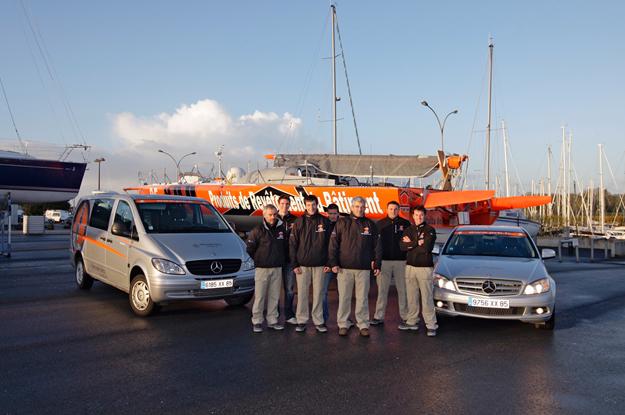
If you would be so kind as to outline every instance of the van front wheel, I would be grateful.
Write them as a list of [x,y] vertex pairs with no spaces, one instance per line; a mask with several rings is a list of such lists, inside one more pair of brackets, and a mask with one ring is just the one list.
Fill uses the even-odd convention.
[[85,270],[84,265],[82,258],[79,258],[76,263],[75,268],[75,279],[78,287],[83,290],[88,290],[92,287],[93,283],[93,278],[87,274]]
[[158,310],[156,303],[152,300],[146,278],[143,275],[139,274],[132,279],[129,292],[129,300],[132,311],[138,316],[145,317]]

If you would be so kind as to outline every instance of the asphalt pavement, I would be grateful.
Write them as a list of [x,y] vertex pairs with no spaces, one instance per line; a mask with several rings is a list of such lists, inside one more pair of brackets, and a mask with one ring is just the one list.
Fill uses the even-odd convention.
[[[283,332],[251,333],[250,307],[230,308],[223,301],[170,304],[155,316],[142,320],[131,313],[126,294],[97,282],[89,292],[76,289],[67,250],[67,235],[59,233],[37,237],[15,237],[13,259],[0,259],[0,413],[225,413],[248,414],[358,413],[379,414],[449,413],[512,414],[543,413],[622,413],[625,400],[625,265],[617,263],[581,263],[548,261],[548,269],[557,282],[557,326],[554,332],[539,330],[525,323],[439,317],[439,336],[427,338],[423,326],[419,332],[398,332],[397,304],[393,288],[384,327],[371,327],[371,337],[365,340],[353,329],[346,338],[338,337],[335,319],[337,300],[334,290],[330,296],[331,315],[328,334],[317,334],[311,325],[305,334],[296,333],[291,325]],[[370,293],[370,310],[375,305],[375,284]]]

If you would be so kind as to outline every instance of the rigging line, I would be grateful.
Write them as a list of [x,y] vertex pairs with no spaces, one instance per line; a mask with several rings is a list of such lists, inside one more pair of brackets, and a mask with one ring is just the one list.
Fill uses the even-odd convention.
[[338,16],[336,18],[336,26],[339,43],[341,50],[341,56],[345,74],[349,100],[351,109],[356,138],[358,146],[359,154],[362,155],[361,145],[358,131],[356,119],[351,90],[346,63],[342,41],[339,27]]
[[[618,185],[610,163],[605,152],[603,152],[603,156],[605,160],[612,179],[615,186],[615,189],[618,190]],[[614,225],[615,224],[619,209],[620,209],[620,205],[625,203],[624,202],[625,194],[621,194],[620,196],[619,194],[619,203],[617,207],[617,210],[614,216],[612,225]]]
[[52,100],[52,95],[46,86],[41,72],[40,66],[36,59],[31,43],[29,39],[26,30],[22,25],[22,31],[28,47],[29,52],[37,73],[39,80],[46,95],[47,101],[51,111],[58,125],[60,135],[65,145],[67,145],[67,142],[60,117],[58,115],[54,107]]
[[21,7],[38,49],[41,55],[47,71],[51,79],[56,85],[59,91],[59,95],[67,113],[70,123],[75,134],[78,138],[82,139],[84,145],[87,145],[86,140],[79,125],[76,117],[62,85],[54,69],[51,58],[46,46],[44,39],[26,7],[23,0],[20,0]]
[[[318,56],[319,58],[322,43],[330,18],[330,13],[328,12],[318,41],[317,46],[312,55],[311,62],[304,78],[304,85],[297,102],[295,115],[297,118],[301,118],[304,106],[312,80],[314,71],[319,61]],[[288,145],[291,140],[290,140],[293,136],[293,129],[289,129],[289,133],[285,135],[285,136],[279,144],[278,149],[284,148],[288,153]],[[285,143],[287,144],[285,149]]]
[[4,85],[4,83],[2,79],[2,77],[0,77],[0,84],[2,91],[7,107],[13,126],[18,140],[23,153],[27,154],[27,150],[23,142],[20,134],[16,124],[12,109],[10,104],[8,98]]

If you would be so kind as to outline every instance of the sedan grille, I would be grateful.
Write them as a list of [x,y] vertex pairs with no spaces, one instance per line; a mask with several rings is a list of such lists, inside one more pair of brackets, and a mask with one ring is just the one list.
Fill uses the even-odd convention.
[[494,296],[503,296],[516,295],[520,293],[523,283],[520,281],[513,280],[495,279],[473,278],[457,278],[455,280],[458,290],[465,293],[474,294]]
[[241,259],[211,259],[207,260],[190,261],[185,264],[190,273],[197,275],[221,275],[235,273],[241,268]]
[[457,303],[453,303],[455,311],[461,312],[479,315],[488,316],[507,316],[516,315],[521,316],[524,312],[524,307],[513,307],[506,309],[492,308],[480,307],[476,307],[470,306],[466,304]]

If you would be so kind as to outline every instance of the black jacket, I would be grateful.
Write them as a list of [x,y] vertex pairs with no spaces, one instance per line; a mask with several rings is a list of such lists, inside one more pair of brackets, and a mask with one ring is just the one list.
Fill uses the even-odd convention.
[[404,218],[398,217],[391,219],[387,216],[376,223],[380,233],[380,238],[382,245],[382,260],[406,260],[406,252],[400,249],[400,242],[403,236],[404,231],[410,227],[410,222]]
[[289,247],[290,259],[294,268],[300,266],[315,267],[327,265],[328,247],[329,238],[331,233],[329,220],[317,212],[315,215],[310,216],[306,214],[298,218],[294,223],[290,233],[289,242]]
[[289,245],[288,240],[289,242],[290,233],[292,229],[294,223],[297,219],[296,215],[291,214],[289,210],[286,215],[282,216],[278,213],[278,218],[282,221],[287,231],[286,236],[287,244],[286,242],[287,248],[287,262],[288,264],[290,258]]
[[382,253],[382,248],[379,239],[379,235],[377,227],[373,221],[365,217],[359,218],[351,215],[348,217],[343,217],[339,218],[335,226],[330,239],[328,264],[332,267],[337,266],[348,269],[372,269],[371,262],[375,260],[375,268],[379,269],[381,265]]
[[[403,236],[408,236],[412,242],[407,243],[401,241],[400,246],[403,251],[407,251],[407,265],[418,267],[433,267],[433,259],[432,252],[436,239],[436,233],[435,229],[426,223],[424,222],[420,225],[412,225],[404,231]],[[419,247],[418,242],[421,239],[425,242]]]
[[287,264],[287,248],[288,244],[287,231],[282,221],[278,220],[275,226],[271,226],[263,219],[262,223],[254,228],[248,235],[246,243],[247,247],[247,251],[254,261],[256,267],[261,268],[268,268],[281,267]]

